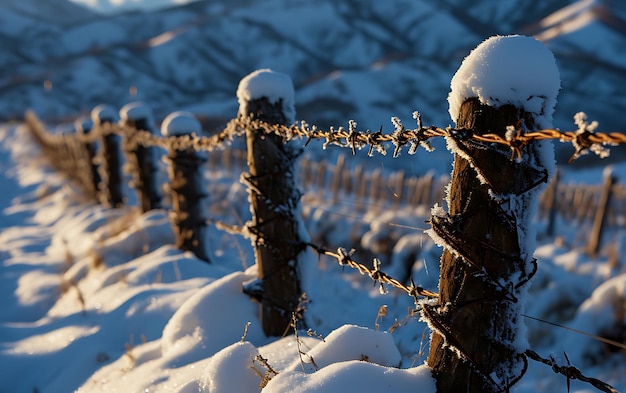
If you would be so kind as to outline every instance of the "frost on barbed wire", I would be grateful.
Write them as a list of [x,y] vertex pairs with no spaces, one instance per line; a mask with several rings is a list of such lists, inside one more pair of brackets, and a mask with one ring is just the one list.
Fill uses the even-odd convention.
[[594,153],[601,158],[605,158],[609,156],[610,152],[603,144],[597,143],[589,143],[586,138],[591,135],[593,135],[599,124],[597,121],[588,122],[587,114],[581,111],[574,115],[574,122],[578,128],[575,132],[576,138],[571,141],[575,149],[574,153],[569,160],[570,163],[580,156],[586,154],[590,151]]
[[413,135],[410,135],[398,117],[391,117],[391,121],[395,129],[392,135],[392,140],[394,147],[393,158],[398,157],[399,154],[402,147],[408,143],[409,147],[408,153],[411,155],[415,154],[419,146],[422,146],[426,151],[430,152],[434,151],[434,149],[429,142],[426,137],[422,134],[423,128],[421,115],[418,111],[414,111],[412,115],[417,122],[418,129],[413,130]]

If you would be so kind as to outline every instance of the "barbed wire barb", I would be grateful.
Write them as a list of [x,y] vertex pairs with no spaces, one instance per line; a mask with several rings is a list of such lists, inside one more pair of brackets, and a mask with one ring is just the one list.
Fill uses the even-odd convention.
[[369,276],[372,280],[380,285],[387,284],[403,291],[416,299],[420,296],[428,298],[438,298],[438,294],[415,285],[412,279],[410,287],[389,276],[384,272],[380,270],[380,260],[374,258],[374,269],[370,268],[353,260],[352,256],[356,250],[352,249],[348,252],[345,248],[339,247],[336,252],[329,251],[322,247],[311,243],[305,243],[320,255],[326,255],[335,259],[339,265],[343,267],[347,266],[356,270],[361,274]]
[[570,380],[574,379],[589,383],[600,391],[608,393],[620,393],[619,391],[610,385],[598,379],[584,376],[580,370],[570,364],[566,354],[565,356],[569,365],[565,366],[559,365],[551,354],[549,359],[542,357],[534,351],[530,349],[527,349],[524,354],[530,359],[550,366],[555,373],[563,375],[567,378],[568,391],[569,393]]

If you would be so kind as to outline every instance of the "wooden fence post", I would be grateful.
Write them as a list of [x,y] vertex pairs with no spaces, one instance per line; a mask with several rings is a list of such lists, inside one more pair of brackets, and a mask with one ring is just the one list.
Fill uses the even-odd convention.
[[[173,213],[171,217],[176,238],[176,245],[179,249],[193,252],[199,259],[210,262],[205,246],[205,235],[207,224],[207,215],[204,207],[201,202],[207,195],[204,179],[201,171],[207,160],[205,153],[195,151],[191,148],[185,149],[168,148],[169,171],[170,183],[168,188],[171,192],[172,205]],[[191,113],[183,112],[174,112],[166,117],[162,124],[161,131],[164,136],[181,136],[193,134],[199,135],[201,131],[201,124]]]
[[[83,145],[86,156],[87,163],[89,166],[88,176],[89,182],[88,180],[89,191],[92,197],[97,200],[98,198],[101,179],[96,158],[97,152],[96,144],[92,142],[85,142]],[[92,131],[93,125],[93,121],[90,119],[80,119],[76,121],[75,127],[77,134],[86,136]]]
[[[427,363],[431,368],[437,381],[437,392],[492,392],[509,391],[525,371],[524,338],[518,338],[523,322],[521,318],[525,288],[536,267],[532,259],[534,248],[534,233],[530,233],[532,216],[538,205],[538,185],[546,182],[553,163],[552,147],[536,141],[524,147],[519,161],[511,158],[511,149],[476,142],[460,134],[447,137],[448,147],[455,153],[452,177],[448,197],[448,212],[437,206],[432,211],[430,234],[444,249],[441,260],[439,301],[436,305],[423,304],[423,313],[433,330]],[[524,129],[533,130],[550,125],[553,108],[559,80],[553,56],[542,44],[529,37],[514,36],[510,37],[494,37],[484,42],[467,57],[452,81],[452,92],[449,99],[452,113],[458,129],[469,130],[475,134],[496,133],[504,137],[512,132],[507,126],[523,124]],[[543,83],[534,90],[523,90],[524,100],[536,98],[545,104],[531,114],[523,107],[498,100],[498,91],[510,92],[509,85],[516,85],[517,78],[524,80],[531,78],[549,79],[551,83]],[[501,89],[490,95],[488,90],[463,90],[463,83],[480,83],[481,77],[469,78],[466,73],[472,71],[487,78],[497,77],[487,81]],[[499,103],[498,107],[489,106],[476,98],[466,98],[477,91],[485,92],[485,97]],[[526,72],[519,72],[519,67],[530,67]],[[524,62],[525,56],[538,63]],[[502,72],[510,66],[516,70]]]
[[559,186],[559,175],[557,170],[554,174],[552,179],[546,191],[542,197],[546,198],[546,204],[545,208],[547,217],[546,235],[553,238],[555,229],[557,212],[557,202]]
[[335,164],[333,173],[331,176],[331,187],[332,203],[336,204],[339,198],[340,188],[342,181],[342,174],[344,170],[345,164],[345,156],[341,154],[337,158],[336,164]]
[[[123,205],[124,201],[122,190],[120,147],[119,136],[111,132],[103,136],[101,147],[101,154],[99,159],[101,183],[98,188],[100,192],[100,200],[105,204],[112,207],[119,207]],[[117,112],[114,108],[108,105],[99,105],[94,108],[91,113],[91,117],[95,127],[99,127],[105,129],[112,129],[119,119]]]
[[[146,147],[136,143],[124,143],[124,148],[126,155],[128,169],[133,178],[133,186],[137,192],[139,205],[143,213],[155,209],[160,208],[161,199],[161,195],[158,189],[156,177],[157,168],[155,162],[155,149],[152,147]],[[129,127],[137,131],[147,131],[154,134],[154,129],[151,110],[147,105],[141,102],[134,102],[124,106],[120,111],[120,125]],[[132,139],[132,134],[126,136]]]
[[[248,229],[252,233],[259,278],[255,285],[244,288],[247,293],[260,299],[263,330],[267,336],[281,336],[290,328],[292,313],[297,311],[301,290],[299,272],[299,258],[305,247],[305,235],[301,230],[300,204],[301,192],[297,189],[294,167],[301,150],[275,134],[267,134],[261,129],[247,129],[246,133],[249,173],[243,177],[248,184],[251,204],[252,219]],[[239,117],[247,116],[273,124],[293,123],[295,114],[293,85],[289,76],[269,70],[259,70],[243,78],[239,85],[237,93],[240,105]]]
[[609,205],[611,201],[613,185],[615,184],[615,178],[610,170],[605,170],[602,191],[595,214],[593,226],[592,230],[590,234],[589,241],[587,248],[587,252],[591,257],[596,257],[599,251],[606,221],[606,217]]
[[353,176],[356,181],[356,186],[355,184],[354,190],[356,194],[355,201],[355,209],[360,212],[366,210],[365,207],[366,182],[364,178],[363,169],[362,165],[359,164],[355,166]]

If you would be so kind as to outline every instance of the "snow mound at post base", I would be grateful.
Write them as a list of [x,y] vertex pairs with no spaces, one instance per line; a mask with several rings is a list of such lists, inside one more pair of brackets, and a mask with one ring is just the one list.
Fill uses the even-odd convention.
[[390,368],[363,361],[348,361],[332,364],[312,374],[307,374],[300,372],[283,372],[274,377],[263,390],[263,393],[282,393],[286,392],[299,393],[308,393],[321,392],[328,393],[359,392],[377,392],[394,393],[417,392],[430,393],[436,391],[435,382],[428,367],[424,365],[415,368],[405,369]]
[[235,343],[223,349],[214,355],[209,365],[206,370],[205,390],[211,393],[228,392],[255,392],[259,391],[259,386],[260,378],[252,368],[254,359],[259,353],[256,347],[249,342],[245,341]]
[[353,325],[343,325],[330,333],[324,340],[311,349],[303,358],[304,365],[297,361],[291,365],[290,370],[298,370],[304,367],[307,372],[314,372],[319,368],[323,368],[335,363],[353,360],[360,360],[396,368],[401,363],[401,356],[395,344],[391,334]]
[[235,272],[215,281],[201,289],[184,303],[168,322],[164,328],[161,342],[162,355],[171,359],[171,365],[184,365],[212,355],[229,345],[240,340],[247,322],[252,322],[247,333],[247,339],[254,343],[264,343],[266,339],[258,320],[250,320],[251,316],[256,315],[258,307],[247,295],[242,292],[243,283],[255,277],[250,271],[256,269],[255,266],[246,272]]
[[453,121],[457,121],[462,103],[470,98],[477,97],[483,104],[495,107],[511,104],[535,115],[535,119],[540,123],[551,124],[557,95],[560,88],[560,76],[552,52],[540,42],[533,38],[519,35],[490,37],[475,48],[463,61],[451,82],[451,91],[448,98],[450,115]]

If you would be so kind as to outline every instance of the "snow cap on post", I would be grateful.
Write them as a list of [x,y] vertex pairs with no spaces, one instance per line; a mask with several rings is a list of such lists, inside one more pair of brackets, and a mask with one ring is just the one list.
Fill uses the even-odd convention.
[[74,124],[77,133],[80,134],[89,134],[93,127],[94,123],[90,118],[80,118],[75,121],[75,126]]
[[248,102],[265,97],[268,99],[271,104],[275,104],[282,99],[282,108],[288,125],[295,122],[295,93],[292,81],[288,75],[268,69],[261,69],[251,73],[242,79],[238,85],[237,94],[239,105],[239,115],[247,116],[249,113],[247,106]]
[[457,122],[461,105],[469,98],[477,97],[482,104],[497,107],[507,104],[511,104],[532,114],[536,121],[546,127],[551,126],[556,99],[560,86],[560,76],[552,52],[540,42],[531,37],[516,35],[509,36],[493,36],[482,42],[465,58],[451,81],[451,91],[448,98],[450,115],[453,121]]
[[116,123],[119,119],[118,113],[117,113],[116,109],[109,105],[105,104],[101,104],[93,108],[91,112],[91,118],[94,124],[99,125],[105,122]]
[[127,104],[120,109],[120,117],[122,123],[127,123],[130,121],[136,122],[141,120],[146,121],[148,125],[152,124],[153,117],[152,112],[149,106],[142,102],[138,101]]
[[161,126],[161,131],[162,135],[167,136],[185,135],[193,133],[197,135],[201,134],[201,124],[192,113],[181,111],[171,113],[165,118]]

